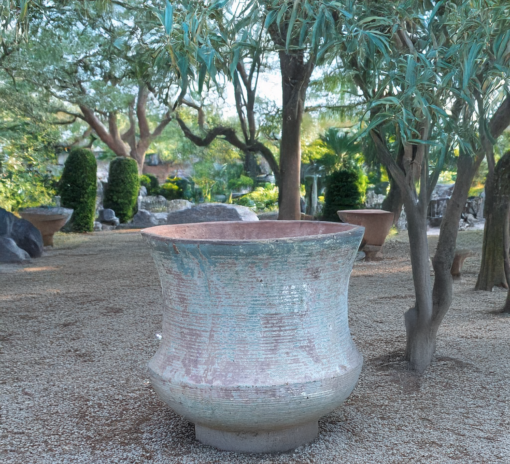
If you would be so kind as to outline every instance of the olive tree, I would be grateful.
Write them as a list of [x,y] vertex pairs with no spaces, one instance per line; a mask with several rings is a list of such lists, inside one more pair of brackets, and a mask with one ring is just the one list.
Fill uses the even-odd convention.
[[[315,2],[315,19],[307,30],[330,27],[331,35],[324,44],[331,59],[340,59],[343,67],[352,77],[368,105],[365,132],[374,142],[379,158],[401,190],[407,215],[412,269],[416,301],[405,314],[407,340],[406,355],[411,369],[422,373],[431,362],[435,349],[438,329],[451,304],[453,294],[451,268],[454,257],[459,222],[473,178],[488,149],[485,138],[497,139],[510,122],[510,99],[502,91],[509,76],[508,65],[508,33],[510,24],[507,3],[488,1],[469,3],[460,1],[424,3],[420,1],[392,2],[337,2]],[[427,239],[427,213],[431,192],[448,156],[452,156],[453,149],[457,152],[457,179],[441,227],[438,245],[433,258],[434,278],[432,283],[429,266],[429,251]],[[295,31],[302,30],[307,23],[298,19]]]

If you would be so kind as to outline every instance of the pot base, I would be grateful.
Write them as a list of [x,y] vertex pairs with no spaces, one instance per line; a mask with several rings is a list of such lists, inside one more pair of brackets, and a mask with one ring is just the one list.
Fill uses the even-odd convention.
[[213,429],[196,424],[195,427],[196,439],[202,443],[222,450],[249,453],[268,453],[289,451],[312,441],[318,436],[318,422],[314,421],[294,427],[268,432],[263,431],[257,432],[230,432]]

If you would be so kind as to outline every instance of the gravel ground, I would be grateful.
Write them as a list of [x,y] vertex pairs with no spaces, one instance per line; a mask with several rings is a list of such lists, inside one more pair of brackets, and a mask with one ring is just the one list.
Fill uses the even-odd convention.
[[[321,420],[319,439],[290,453],[260,456],[221,452],[194,441],[194,426],[161,404],[148,382],[146,363],[157,349],[162,309],[159,282],[152,260],[138,232],[125,231],[77,235],[56,235],[56,247],[27,266],[0,265],[0,463],[436,463],[510,463],[510,408],[507,394],[510,377],[510,317],[497,313],[504,303],[505,291],[473,292],[480,258],[481,232],[461,232],[459,248],[471,247],[478,255],[467,260],[463,280],[455,283],[455,300],[439,332],[436,360],[422,377],[406,371],[403,360],[404,335],[403,312],[414,302],[407,239],[401,235],[391,237],[385,248],[385,260],[373,263],[356,263],[352,276],[350,290],[350,321],[353,336],[366,361],[358,385],[346,404]],[[432,249],[438,237],[430,237]]]

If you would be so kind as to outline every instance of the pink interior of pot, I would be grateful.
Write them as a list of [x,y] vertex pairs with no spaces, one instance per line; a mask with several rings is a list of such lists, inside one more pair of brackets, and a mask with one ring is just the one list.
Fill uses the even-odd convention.
[[176,240],[233,241],[249,241],[279,239],[335,234],[352,231],[359,226],[342,223],[334,223],[314,221],[255,221],[251,222],[217,222],[158,226],[142,230],[143,235],[154,238]]

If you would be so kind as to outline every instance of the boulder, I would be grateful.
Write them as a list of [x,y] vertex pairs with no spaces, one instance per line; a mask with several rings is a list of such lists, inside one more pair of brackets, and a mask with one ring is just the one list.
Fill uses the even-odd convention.
[[103,226],[102,225],[100,222],[96,221],[94,221],[93,230],[96,231],[101,231]]
[[15,218],[10,236],[14,241],[18,247],[25,251],[33,258],[37,258],[41,256],[43,252],[43,240],[41,232],[30,222],[28,220]]
[[230,221],[259,221],[257,215],[250,209],[242,206],[236,205],[216,203],[206,203],[186,209],[168,213],[166,224],[175,224],[196,223],[207,222]]
[[21,263],[30,260],[30,255],[24,250],[18,247],[16,243],[13,239],[6,237],[0,237],[0,262],[7,263]]
[[168,201],[167,207],[167,211],[170,213],[171,212],[192,208],[194,204],[187,200],[179,199],[177,200],[172,200]]
[[147,189],[144,185],[140,186],[139,195],[137,196],[146,197],[148,194]]
[[111,209],[105,208],[107,209],[100,209],[98,212],[98,220],[100,223],[114,226],[118,226],[120,222],[118,218],[115,216],[115,212]]
[[146,210],[142,210],[144,209],[138,211],[130,222],[128,226],[135,228],[144,228],[151,227],[159,225],[159,221],[153,214]]
[[12,229],[13,224],[16,219],[16,217],[11,213],[1,208],[0,209],[0,236],[10,236]]
[[471,227],[475,226],[476,222],[476,220],[473,214],[467,214],[466,217],[466,221],[470,227]]

